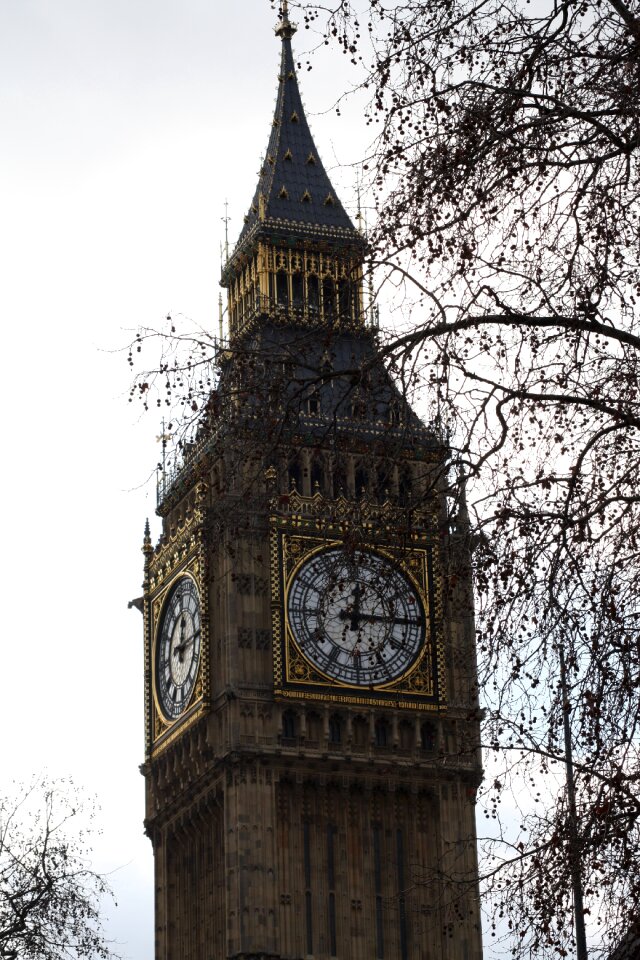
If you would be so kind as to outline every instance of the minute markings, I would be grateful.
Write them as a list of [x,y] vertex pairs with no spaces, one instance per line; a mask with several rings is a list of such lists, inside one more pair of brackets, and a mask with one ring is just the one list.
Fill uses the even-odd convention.
[[199,597],[196,585],[190,577],[184,577],[173,588],[166,600],[164,615],[160,622],[156,673],[156,687],[161,708],[166,718],[170,720],[177,719],[187,708],[192,697],[198,673],[200,654],[201,630]]
[[301,565],[290,586],[287,601],[290,627],[301,652],[322,671],[339,682],[367,685],[385,683],[406,672],[417,657],[424,641],[426,619],[421,601],[411,581],[387,558],[372,552],[360,551],[348,556],[342,548],[331,548],[310,558]]
[[412,625],[423,626],[425,621],[421,618],[406,618],[390,616],[386,616],[371,614],[365,614],[359,613],[355,616],[344,611],[339,614],[341,620],[353,619],[361,620],[368,622],[386,622],[401,625]]

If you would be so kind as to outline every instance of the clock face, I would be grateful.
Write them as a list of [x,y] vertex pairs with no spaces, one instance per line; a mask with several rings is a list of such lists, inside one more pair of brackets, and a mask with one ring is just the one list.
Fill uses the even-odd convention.
[[309,558],[295,572],[288,590],[287,605],[288,622],[296,643],[304,657],[330,679],[346,684],[367,687],[384,685],[403,675],[417,659],[425,640],[425,610],[415,587],[406,575],[388,559],[376,553],[360,550],[350,553],[341,548],[329,548]]
[[165,602],[160,624],[156,650],[156,687],[159,703],[166,718],[170,720],[178,718],[188,707],[196,682],[200,657],[201,627],[200,601],[196,585],[190,577],[183,577],[172,588]]

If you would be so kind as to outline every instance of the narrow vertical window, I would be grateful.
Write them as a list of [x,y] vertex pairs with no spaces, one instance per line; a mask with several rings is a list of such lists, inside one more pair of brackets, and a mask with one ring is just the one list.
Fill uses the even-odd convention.
[[295,457],[289,464],[288,470],[289,484],[290,489],[294,489],[301,493],[303,486],[303,474],[301,462]]
[[398,828],[396,837],[397,841],[397,855],[399,910],[401,960],[408,960],[407,935],[406,908],[405,870],[404,859],[404,846],[402,830]]
[[376,956],[377,960],[384,960],[384,940],[383,917],[382,875],[381,860],[381,828],[379,824],[375,824],[373,828],[374,877],[375,887],[376,940]]
[[308,305],[309,313],[314,316],[318,315],[320,304],[320,293],[319,280],[317,276],[312,274],[308,276],[307,283]]
[[388,722],[383,718],[381,718],[376,721],[375,728],[375,742],[377,747],[385,747],[389,745],[390,734]]
[[330,277],[325,277],[323,281],[323,303],[324,317],[326,321],[331,321],[334,319],[336,311],[335,300],[335,287],[333,279]]
[[345,279],[341,279],[339,282],[339,310],[341,319],[347,322],[351,320],[351,285],[349,281]]
[[296,717],[294,711],[288,710],[283,713],[282,722],[282,735],[284,739],[291,740],[296,737]]
[[412,474],[411,469],[409,465],[405,465],[400,469],[399,476],[399,500],[401,505],[408,506],[412,498],[413,489]]
[[[324,492],[324,473],[322,463],[314,459],[311,468],[311,487],[312,493],[320,492]],[[318,415],[319,411],[319,397],[315,395],[309,399],[309,415]]]
[[305,884],[306,931],[307,949],[307,954],[313,954],[313,930],[311,876],[310,843],[310,826],[309,821],[304,821],[303,829],[304,862]]
[[342,718],[338,715],[331,715],[329,722],[329,742],[335,744],[340,744],[342,740]]
[[344,463],[339,462],[334,465],[333,474],[333,494],[334,498],[338,498],[340,496],[346,496],[348,492],[347,472]]
[[434,725],[427,721],[422,724],[420,732],[421,736],[421,747],[424,752],[433,752],[436,744],[436,733]]
[[359,499],[365,497],[368,491],[369,481],[369,474],[367,468],[361,464],[357,466],[355,474],[355,490],[356,498]]
[[298,272],[293,274],[292,281],[293,303],[294,308],[299,309],[303,309],[304,286],[302,273]]
[[369,728],[368,722],[363,716],[354,718],[352,727],[353,731],[353,742],[356,747],[365,747],[367,743]]
[[406,721],[401,721],[399,728],[399,740],[400,748],[404,750],[412,750],[414,739],[414,725]]
[[288,277],[285,271],[279,271],[277,275],[277,300],[279,305],[288,306],[289,301],[288,282]]
[[378,502],[383,503],[388,495],[389,481],[389,470],[387,465],[385,463],[378,465],[375,475],[375,495]]
[[330,952],[332,957],[337,956],[336,919],[335,886],[335,872],[334,849],[335,825],[329,824],[327,828],[327,845],[329,904],[328,903]]

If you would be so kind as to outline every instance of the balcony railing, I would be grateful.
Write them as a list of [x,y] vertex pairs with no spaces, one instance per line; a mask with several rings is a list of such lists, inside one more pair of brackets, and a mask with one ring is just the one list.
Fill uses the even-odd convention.
[[159,508],[170,492],[180,481],[184,477],[188,476],[191,468],[205,452],[207,447],[218,432],[215,430],[192,442],[186,442],[180,450],[173,451],[163,464],[158,467],[156,487],[157,498],[157,505]]
[[239,303],[234,306],[230,320],[230,335],[234,336],[253,326],[258,319],[266,317],[277,323],[292,323],[305,326],[315,326],[322,322],[327,324],[348,327],[359,327],[363,325],[364,313],[353,303],[345,310],[333,305],[329,311],[325,305],[314,304],[307,301],[296,301],[280,302],[274,298],[263,295],[255,295],[247,306]]

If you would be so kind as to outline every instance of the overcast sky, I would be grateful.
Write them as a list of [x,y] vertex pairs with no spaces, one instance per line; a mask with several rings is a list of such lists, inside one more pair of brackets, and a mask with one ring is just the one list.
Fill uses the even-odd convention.
[[[216,325],[223,204],[228,198],[234,236],[252,198],[260,157],[267,143],[277,83],[279,45],[272,33],[275,15],[264,0],[0,0],[0,299],[2,334],[2,462],[4,619],[2,665],[4,712],[0,767],[3,783],[47,770],[51,776],[70,775],[101,803],[103,834],[96,846],[98,867],[109,870],[120,906],[109,917],[109,932],[129,960],[153,958],[151,849],[142,832],[143,782],[137,767],[143,759],[142,634],[140,614],[127,609],[127,601],[139,595],[142,569],[141,543],[145,517],[154,515],[158,425],[127,404],[128,368],[121,348],[137,325],[158,325],[169,310],[202,325]],[[331,173],[344,203],[352,203],[355,174],[348,166],[364,152],[365,130],[357,113],[340,121],[327,112],[346,77],[339,55],[328,50],[301,82],[320,152]],[[299,52],[311,38],[302,30],[296,39]]]

